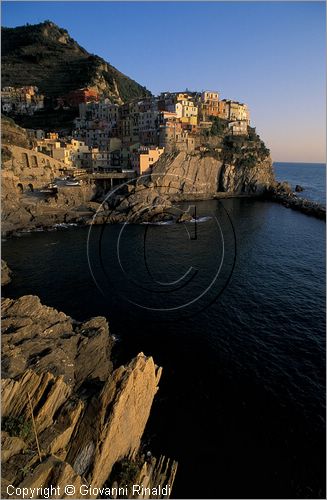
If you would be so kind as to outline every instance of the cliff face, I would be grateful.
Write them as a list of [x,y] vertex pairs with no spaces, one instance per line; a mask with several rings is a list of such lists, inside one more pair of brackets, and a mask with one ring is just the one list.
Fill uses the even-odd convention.
[[12,272],[5,261],[2,258],[1,261],[1,286],[4,286],[10,283],[12,278],[11,279]]
[[239,194],[254,194],[261,195],[271,188],[274,182],[274,176],[271,157],[262,160],[258,159],[253,165],[224,164],[221,173],[219,184],[219,190],[223,192]]
[[233,194],[253,194],[262,195],[274,182],[272,163],[270,156],[262,158],[254,156],[252,162],[247,162],[246,151],[240,160],[230,158],[228,162],[224,160],[224,153],[219,155],[209,152],[205,153],[197,152],[189,153],[181,152],[175,155],[163,155],[154,167],[150,176],[153,185],[161,194],[165,194],[173,199],[181,196],[187,199],[199,197],[210,198],[221,192]]
[[16,300],[4,299],[2,303],[2,376],[6,378],[14,378],[23,374],[26,369],[33,369],[37,375],[49,370],[56,376],[62,376],[65,383],[77,387],[81,386],[86,380],[98,379],[103,381],[107,379],[112,367],[110,360],[110,355],[113,342],[109,334],[108,325],[104,318],[96,318],[79,325],[73,322],[71,318],[52,308],[42,305],[38,297],[32,296],[25,296]]
[[[110,357],[113,341],[109,333],[106,319],[99,317],[80,324],[63,313],[42,305],[36,296],[24,296],[17,300],[3,299],[2,312],[3,366],[2,377],[2,498],[7,498],[6,488],[8,484],[23,487],[44,487],[55,484],[61,487],[61,493],[55,498],[65,498],[63,487],[67,484],[75,485],[76,493],[71,498],[80,498],[79,489],[82,484],[91,484],[95,487],[100,487],[109,479],[114,464],[124,459],[132,463],[137,457],[140,474],[146,467],[148,484],[154,484],[160,463],[156,467],[156,459],[149,469],[139,453],[141,440],[161,375],[161,369],[154,364],[153,359],[141,353],[128,364],[113,370]],[[178,464],[172,462],[157,485],[165,479],[172,481]],[[42,463],[38,454],[31,419],[32,406]],[[91,493],[84,498],[96,498],[97,494]]]
[[70,91],[87,86],[95,88],[101,96],[109,97],[115,102],[120,102],[150,94],[145,88],[123,74],[100,57],[90,54],[69,36],[68,32],[48,20],[43,23],[2,29],[2,86],[12,86],[19,87],[27,85],[36,85],[42,93],[50,97],[58,97]]
[[108,200],[110,208],[98,214],[92,222],[119,222],[126,220],[131,222],[160,220],[169,218],[168,214],[173,202],[215,198],[239,195],[261,196],[268,192],[274,184],[274,177],[271,159],[268,155],[262,158],[254,155],[253,150],[249,161],[245,151],[239,158],[229,157],[227,162],[223,152],[218,155],[214,151],[201,152],[197,151],[192,153],[182,152],[163,154],[151,170],[138,180],[135,186],[129,186],[126,190],[122,189],[116,197]]
[[162,194],[168,195],[171,199],[180,195],[194,197],[198,196],[207,197],[211,197],[219,191],[219,182],[222,166],[222,162],[211,156],[205,156],[197,152],[192,153],[178,152],[180,153],[163,156],[155,165],[150,176],[150,180],[152,187]]

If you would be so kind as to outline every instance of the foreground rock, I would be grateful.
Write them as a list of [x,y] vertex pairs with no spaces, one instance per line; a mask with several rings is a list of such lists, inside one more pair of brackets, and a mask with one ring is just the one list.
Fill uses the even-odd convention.
[[113,368],[110,358],[113,341],[109,334],[108,325],[104,317],[93,318],[89,321],[82,323],[75,322],[68,316],[52,308],[42,305],[39,298],[35,296],[23,296],[17,300],[3,299],[2,304],[2,376],[6,378],[15,378],[21,375],[28,369],[33,369],[37,375],[49,370],[54,376],[62,376],[66,383],[77,388],[87,381],[95,380],[106,381]]
[[[70,498],[80,498],[80,488],[87,483],[97,488],[117,482],[117,476],[110,477],[115,465],[124,460],[133,472],[131,480],[136,481],[145,478],[149,487],[172,485],[178,464],[168,461],[163,468],[163,459],[147,461],[140,451],[141,440],[158,386],[162,370],[154,364],[153,359],[141,353],[128,364],[113,370],[109,355],[113,344],[105,318],[95,318],[83,323],[77,323],[63,313],[42,305],[36,296],[24,296],[17,300],[3,299],[3,328],[2,414],[3,422],[2,431],[2,498],[8,498],[7,485],[32,488],[54,484],[62,490],[55,498],[66,498],[63,488],[66,484],[74,485],[77,493]],[[41,463],[37,450],[31,417],[32,406],[41,454]],[[96,498],[98,493],[90,491],[82,498]],[[142,493],[134,498],[144,498]]]
[[5,261],[2,258],[1,260],[1,286],[4,286],[10,283],[12,279],[11,277],[12,273],[12,272]]

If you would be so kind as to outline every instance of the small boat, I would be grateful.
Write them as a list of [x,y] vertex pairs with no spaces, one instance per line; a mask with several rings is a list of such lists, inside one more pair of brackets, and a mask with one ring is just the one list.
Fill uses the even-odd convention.
[[57,184],[53,183],[49,183],[48,185],[43,188],[39,190],[39,192],[44,193],[53,194],[58,192],[58,188]]
[[76,179],[69,179],[71,180],[67,180],[65,184],[67,186],[79,186],[81,182]]

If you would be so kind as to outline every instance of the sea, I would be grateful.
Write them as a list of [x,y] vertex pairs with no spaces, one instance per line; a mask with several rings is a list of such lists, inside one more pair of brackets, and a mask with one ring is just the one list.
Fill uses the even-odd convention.
[[[65,229],[48,232],[31,233],[2,242],[2,256],[14,272],[14,279],[4,290],[6,297],[18,297],[24,294],[38,294],[43,303],[63,311],[78,321],[102,314],[108,319],[111,333],[116,339],[113,355],[116,366],[127,362],[140,351],[152,357],[164,369],[144,438],[144,449],[158,456],[165,455],[179,462],[172,498],[325,498],[325,222],[270,202],[242,198],[238,199],[204,201],[186,204],[198,218],[186,224],[126,224]],[[303,197],[325,203],[325,165],[279,163],[274,165],[277,179],[303,186]]]
[[319,163],[278,163],[274,163],[274,168],[276,179],[281,182],[286,180],[294,190],[296,185],[300,185],[305,191],[298,193],[298,195],[313,201],[324,204],[326,203],[326,165]]

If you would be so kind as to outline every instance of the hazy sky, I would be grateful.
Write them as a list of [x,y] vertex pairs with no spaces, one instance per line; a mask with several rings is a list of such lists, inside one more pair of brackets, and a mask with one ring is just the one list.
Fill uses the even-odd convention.
[[2,25],[11,27],[28,23],[37,23],[49,19],[69,31],[70,35],[90,52],[101,56],[129,76],[145,86],[155,94],[164,91],[213,89],[220,91],[222,98],[229,98],[246,102],[250,107],[252,123],[270,148],[274,161],[325,162],[325,2],[117,2],[82,2],[2,2]]

